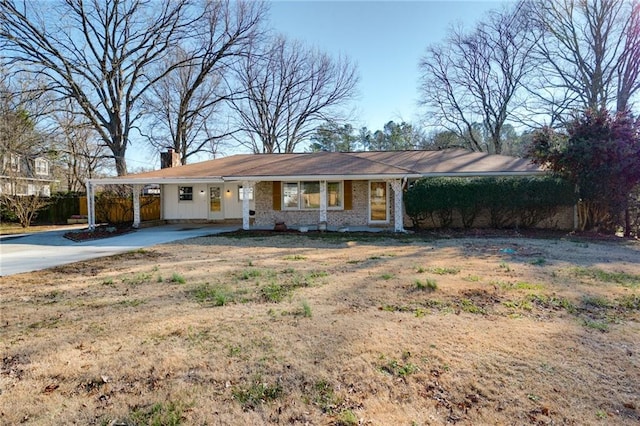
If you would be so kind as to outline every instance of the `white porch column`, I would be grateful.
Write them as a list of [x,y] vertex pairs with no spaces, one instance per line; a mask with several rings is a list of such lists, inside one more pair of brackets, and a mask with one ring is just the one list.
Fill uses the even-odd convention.
[[327,181],[322,180],[324,181],[320,181],[320,203],[319,222],[327,222]]
[[393,191],[394,195],[394,232],[404,232],[403,221],[404,217],[403,212],[403,202],[402,181],[399,179],[390,181],[390,185]]
[[95,229],[95,204],[94,191],[94,187],[91,181],[87,181],[86,187],[87,199],[87,207],[88,223],[88,227],[91,231]]
[[140,185],[133,185],[132,189],[133,195],[133,221],[132,228],[139,228],[141,220],[140,209],[140,194],[142,186]]
[[[250,202],[249,197],[250,189],[253,190],[256,182],[243,181],[242,186],[243,195],[242,206],[243,230],[250,230]],[[255,190],[254,192],[254,198],[255,196]]]

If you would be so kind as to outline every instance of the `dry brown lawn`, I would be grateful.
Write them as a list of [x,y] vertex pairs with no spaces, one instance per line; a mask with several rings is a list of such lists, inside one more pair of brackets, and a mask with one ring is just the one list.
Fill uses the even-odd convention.
[[275,424],[343,425],[536,424],[640,424],[640,243],[555,239],[470,237],[447,239],[336,234],[318,238],[312,235],[204,237],[38,272],[0,278],[0,348],[0,424],[206,425]]

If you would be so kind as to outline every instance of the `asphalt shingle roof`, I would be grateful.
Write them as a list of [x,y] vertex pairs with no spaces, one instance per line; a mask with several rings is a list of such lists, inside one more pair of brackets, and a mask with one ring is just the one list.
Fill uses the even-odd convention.
[[416,177],[434,175],[488,175],[537,174],[543,170],[526,159],[460,150],[444,150],[442,151],[391,151],[369,152],[329,152],[278,154],[240,154],[167,169],[125,176],[124,179],[156,179],[160,182],[164,179],[195,179],[218,178],[228,180],[236,178],[299,177],[310,176],[341,176],[355,178],[359,176],[368,177],[377,175],[381,178],[404,176]]

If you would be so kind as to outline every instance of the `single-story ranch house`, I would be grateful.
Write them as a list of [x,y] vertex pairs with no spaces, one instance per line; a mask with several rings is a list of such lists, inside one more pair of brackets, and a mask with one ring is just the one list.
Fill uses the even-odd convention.
[[95,227],[95,190],[98,185],[121,184],[134,185],[134,228],[140,225],[140,190],[146,185],[160,185],[161,203],[161,219],[169,221],[218,221],[230,219],[242,219],[243,229],[273,227],[279,221],[291,226],[309,225],[334,227],[377,226],[389,227],[398,232],[404,230],[403,188],[407,183],[420,178],[434,176],[466,177],[485,176],[519,176],[545,173],[527,159],[460,150],[432,151],[342,152],[326,152],[279,154],[241,154],[188,165],[164,168],[160,170],[114,178],[90,179],[87,183],[89,227]]

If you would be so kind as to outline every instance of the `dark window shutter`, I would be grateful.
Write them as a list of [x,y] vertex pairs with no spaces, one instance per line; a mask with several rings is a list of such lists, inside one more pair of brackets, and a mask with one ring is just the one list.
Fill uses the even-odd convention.
[[344,209],[347,210],[352,210],[353,198],[353,187],[351,179],[346,181],[344,181]]
[[281,188],[282,190],[281,182],[277,181],[273,181],[273,210],[276,211],[280,211],[281,209]]

